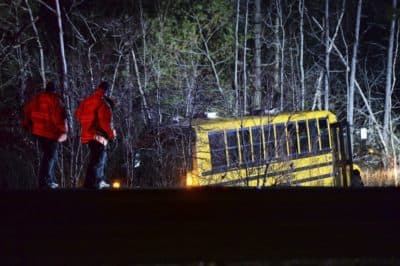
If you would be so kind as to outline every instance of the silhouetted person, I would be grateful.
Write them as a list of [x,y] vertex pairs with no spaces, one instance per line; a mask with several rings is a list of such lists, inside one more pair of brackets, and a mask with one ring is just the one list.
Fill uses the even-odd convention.
[[116,134],[112,124],[112,109],[114,102],[105,96],[106,91],[110,88],[108,82],[101,82],[97,89],[90,95],[81,102],[75,114],[81,125],[81,142],[84,144],[88,144],[90,152],[90,158],[84,183],[84,187],[91,189],[95,188],[99,189],[108,188],[111,186],[106,181],[105,172],[105,168],[107,161],[107,145],[109,140],[113,140],[115,138]]
[[66,140],[68,130],[65,109],[62,103],[60,95],[56,92],[56,88],[54,82],[49,82],[46,86],[45,91],[39,93],[30,100],[24,108],[24,112],[23,127],[32,133],[37,139],[43,153],[40,164],[39,177],[39,188],[49,188],[54,189],[59,186],[56,180],[54,171],[58,156],[59,142],[62,142]]
[[350,186],[353,187],[357,188],[364,187],[364,184],[361,178],[360,171],[356,169],[354,169],[352,174],[351,177],[351,182]]

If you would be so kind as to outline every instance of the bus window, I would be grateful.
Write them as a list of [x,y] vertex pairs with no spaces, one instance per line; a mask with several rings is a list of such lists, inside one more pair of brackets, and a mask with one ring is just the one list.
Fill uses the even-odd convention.
[[298,124],[299,140],[300,150],[300,154],[307,154],[309,151],[309,146],[307,130],[306,121],[299,121]]
[[277,147],[277,152],[278,158],[284,159],[287,155],[287,150],[286,139],[285,128],[283,123],[278,123],[280,124],[276,124],[275,128],[276,128]]
[[319,152],[319,143],[318,132],[317,127],[316,120],[310,120],[308,121],[310,138],[311,146],[311,151],[314,155],[315,154]]
[[229,130],[226,132],[227,136],[228,155],[229,159],[229,166],[237,166],[237,164],[239,161],[239,153],[238,146],[237,131],[235,130]]
[[262,132],[261,127],[252,127],[252,139],[254,156],[254,160],[257,162],[261,162],[263,161],[264,153],[262,139]]
[[288,123],[287,128],[287,132],[289,147],[289,154],[291,157],[295,157],[298,155],[297,142],[297,136],[296,127],[295,123],[291,122],[292,123]]
[[330,146],[329,141],[329,135],[327,119],[326,118],[322,118],[318,120],[319,124],[320,133],[321,141],[321,149],[324,150],[329,150]]
[[223,167],[226,167],[227,164],[225,146],[224,135],[224,131],[217,131],[213,132],[209,132],[208,134],[210,147],[211,155],[211,159],[212,169],[219,169]]
[[266,125],[268,126],[264,126],[264,135],[265,143],[267,154],[266,153],[267,159],[266,157],[267,161],[270,161],[274,159],[275,157],[275,140],[273,126],[271,125]]
[[248,163],[252,161],[251,150],[250,133],[249,128],[241,128],[239,131],[240,140],[241,146],[241,150],[242,162],[244,163]]

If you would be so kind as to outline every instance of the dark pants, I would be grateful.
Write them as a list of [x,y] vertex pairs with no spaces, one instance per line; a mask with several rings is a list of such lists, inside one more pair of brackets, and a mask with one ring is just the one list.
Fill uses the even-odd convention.
[[107,160],[107,154],[106,147],[100,143],[96,141],[90,141],[88,144],[90,151],[90,159],[84,183],[84,188],[95,188],[100,181],[105,180],[105,168]]
[[57,160],[58,154],[59,143],[57,141],[42,137],[37,137],[40,146],[43,153],[40,164],[39,177],[39,188],[46,188],[52,182],[56,183],[55,172],[55,168]]

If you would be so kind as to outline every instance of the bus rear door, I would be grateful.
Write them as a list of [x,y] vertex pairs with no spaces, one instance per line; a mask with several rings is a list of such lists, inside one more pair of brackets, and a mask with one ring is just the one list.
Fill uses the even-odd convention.
[[353,164],[351,148],[350,130],[348,122],[338,122],[330,125],[331,131],[332,142],[333,160],[333,166],[335,177],[335,186],[349,187],[350,183],[350,177],[353,170]]

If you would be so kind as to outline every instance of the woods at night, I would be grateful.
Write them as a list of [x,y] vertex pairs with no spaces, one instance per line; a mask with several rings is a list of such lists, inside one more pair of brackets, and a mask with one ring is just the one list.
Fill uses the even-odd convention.
[[[340,121],[348,120],[353,146],[354,162],[361,167],[365,186],[387,186],[398,185],[398,168],[400,140],[399,129],[400,115],[398,77],[400,33],[397,0],[389,1],[269,0],[204,0],[198,1],[178,0],[126,1],[63,0],[20,0],[14,1],[0,0],[0,188],[29,189],[36,187],[39,168],[40,150],[36,141],[22,126],[23,108],[34,95],[45,88],[49,81],[55,81],[63,100],[68,123],[68,138],[61,146],[56,172],[61,188],[76,188],[82,185],[89,155],[87,147],[79,142],[80,126],[74,115],[79,103],[86,97],[105,79],[110,85],[108,96],[114,101],[113,124],[117,133],[116,139],[108,144],[109,158],[106,170],[108,177],[120,179],[127,188],[138,187],[135,165],[137,149],[143,139],[143,134],[173,123],[174,119],[189,121],[203,112],[217,112],[219,117],[241,118],[250,114],[265,115],[269,112],[292,113],[301,111],[324,110],[333,112]],[[366,139],[360,137],[363,127],[367,133]],[[152,183],[156,188],[169,183]],[[161,159],[153,156],[152,161],[163,163]]]

